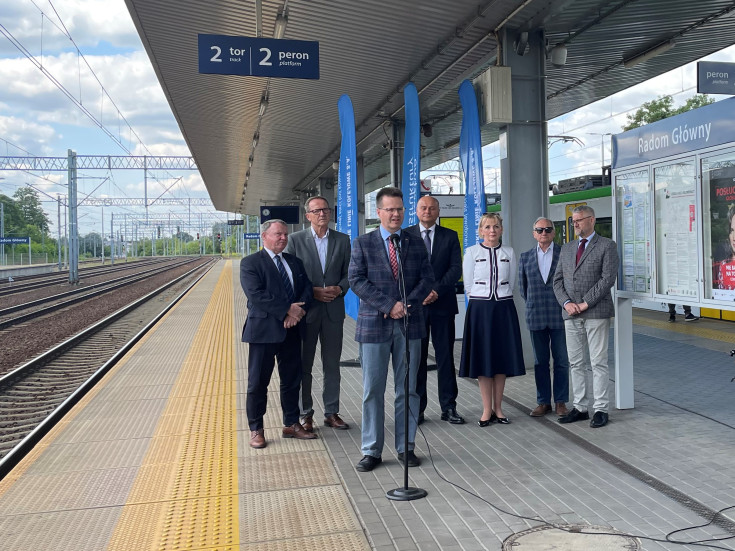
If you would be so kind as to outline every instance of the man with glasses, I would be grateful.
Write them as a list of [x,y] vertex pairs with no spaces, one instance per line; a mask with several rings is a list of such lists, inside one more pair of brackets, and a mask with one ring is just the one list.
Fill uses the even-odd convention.
[[350,240],[348,235],[329,228],[332,211],[326,198],[316,195],[305,202],[306,217],[311,227],[291,235],[285,251],[298,257],[303,263],[313,287],[314,300],[306,316],[301,351],[303,374],[301,389],[301,423],[305,430],[313,432],[312,370],[316,351],[317,341],[321,341],[321,354],[323,378],[324,425],[335,429],[344,430],[350,427],[339,415],[340,388],[341,378],[339,362],[341,356],[345,313],[344,296],[349,288],[347,277],[350,258]]
[[553,281],[554,291],[558,301],[563,307],[567,348],[570,362],[573,397],[573,410],[559,419],[559,423],[570,423],[589,419],[590,394],[587,382],[587,371],[590,367],[592,371],[593,416],[589,426],[596,428],[605,426],[608,421],[609,395],[608,344],[611,319],[614,315],[614,306],[610,289],[614,284],[618,271],[619,259],[615,242],[599,235],[594,231],[595,213],[591,207],[584,205],[573,208],[572,221],[579,239],[563,245]]
[[[399,461],[406,461],[409,467],[419,466],[420,461],[413,451],[419,411],[419,398],[416,392],[416,380],[422,340],[426,333],[422,304],[433,288],[434,278],[426,247],[420,238],[400,230],[404,219],[403,193],[396,187],[386,187],[377,192],[376,202],[380,228],[354,239],[348,277],[351,289],[360,299],[355,339],[359,344],[363,376],[362,432],[362,457],[355,469],[361,472],[371,471],[381,463],[384,443],[385,406],[384,399],[389,363],[392,358],[395,394],[395,445]],[[409,384],[409,412],[405,412],[406,330],[410,355]],[[405,448],[404,415],[408,415],[408,449]],[[407,304],[403,303],[401,293],[404,282]]]
[[552,381],[550,371],[550,359],[553,354],[553,394],[556,415],[561,417],[568,414],[566,403],[569,398],[569,366],[562,309],[556,299],[553,286],[553,277],[558,264],[561,249],[554,244],[555,230],[552,221],[540,216],[535,222],[533,228],[533,237],[537,242],[537,246],[521,254],[519,264],[519,287],[521,296],[526,302],[526,321],[530,333],[535,359],[534,373],[537,390],[537,407],[529,414],[533,417],[541,417],[552,410]]

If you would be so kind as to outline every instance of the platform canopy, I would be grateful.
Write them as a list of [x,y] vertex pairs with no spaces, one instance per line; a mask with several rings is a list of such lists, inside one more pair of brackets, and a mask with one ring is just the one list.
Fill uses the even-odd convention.
[[[422,123],[432,125],[431,137],[422,136],[423,168],[457,157],[461,118],[457,90],[463,79],[476,77],[497,61],[499,33],[504,29],[543,30],[550,48],[562,43],[567,49],[566,65],[558,68],[547,62],[547,115],[551,119],[735,43],[735,3],[716,0],[647,0],[522,0],[362,0],[351,2],[325,0],[125,0],[166,95],[217,210],[256,214],[261,204],[297,201],[301,192],[313,189],[321,178],[336,178],[332,166],[339,156],[340,136],[337,102],[341,94],[349,94],[354,105],[359,156],[364,157],[366,191],[387,184],[390,171],[387,122],[403,119],[403,86],[412,80],[419,91]],[[320,78],[316,80],[204,74],[198,73],[198,34],[272,38],[281,34],[285,40],[319,41]],[[497,139],[497,125],[485,125],[482,130],[484,144]],[[653,50],[658,54],[633,65],[630,60]]]

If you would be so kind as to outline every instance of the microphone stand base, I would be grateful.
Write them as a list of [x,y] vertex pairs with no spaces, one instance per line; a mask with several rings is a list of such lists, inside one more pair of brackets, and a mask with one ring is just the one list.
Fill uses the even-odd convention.
[[391,490],[386,493],[386,497],[391,500],[398,501],[409,501],[423,498],[428,495],[426,490],[418,488],[408,487],[402,487]]

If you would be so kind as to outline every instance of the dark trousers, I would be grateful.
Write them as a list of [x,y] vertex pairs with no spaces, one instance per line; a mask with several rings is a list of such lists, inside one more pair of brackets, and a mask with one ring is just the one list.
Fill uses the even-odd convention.
[[[669,310],[669,314],[675,314],[676,304],[669,303],[668,306]],[[684,314],[687,315],[691,313],[691,306],[685,305],[683,305]]]
[[[535,359],[534,373],[537,390],[537,404],[551,404],[555,402],[569,402],[569,371],[570,367],[566,343],[565,329],[551,329],[547,328],[542,330],[532,330],[530,333]],[[551,401],[552,386],[550,368],[551,355],[553,355],[553,394],[554,402]]]
[[427,337],[421,340],[421,355],[418,372],[416,390],[420,400],[420,413],[423,414],[427,405],[427,365],[429,342],[429,333],[433,342],[437,365],[438,395],[441,410],[456,409],[456,400],[458,392],[453,352],[455,336],[455,320],[454,315],[437,315],[427,307],[424,311],[427,333]]
[[312,389],[313,378],[312,373],[318,340],[321,344],[321,355],[323,375],[323,391],[324,415],[339,414],[340,387],[341,381],[340,365],[343,337],[343,320],[331,321],[326,312],[314,321],[306,324],[302,345],[302,362],[303,374],[301,386],[301,415],[314,415]]
[[299,421],[299,391],[302,377],[301,358],[301,341],[298,326],[287,330],[287,335],[284,341],[277,343],[249,343],[248,360],[248,383],[246,405],[246,411],[250,430],[258,430],[263,428],[263,419],[267,405],[267,390],[274,367],[277,358],[280,381],[280,396],[284,426],[290,426]]

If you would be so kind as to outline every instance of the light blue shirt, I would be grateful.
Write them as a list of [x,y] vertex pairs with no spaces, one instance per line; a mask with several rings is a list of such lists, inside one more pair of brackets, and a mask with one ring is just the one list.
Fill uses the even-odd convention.
[[325,272],[329,232],[328,228],[323,238],[319,238],[312,226],[311,232],[314,239],[323,273]]
[[553,258],[553,252],[554,244],[552,241],[549,247],[548,247],[546,252],[543,251],[539,244],[537,244],[537,259],[539,268],[543,281],[546,283],[548,280]]
[[289,265],[285,260],[282,255],[277,255],[271,250],[264,247],[264,250],[268,253],[277,269],[278,269],[278,263],[276,260],[276,256],[280,256],[283,265],[293,288],[293,275]]
[[[388,239],[392,234],[381,225],[379,228],[388,258],[390,259],[390,254],[389,250]],[[401,234],[401,229],[400,229],[394,233],[400,238]],[[400,265],[400,259],[397,253],[397,258]]]

